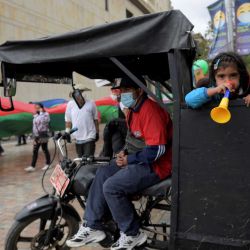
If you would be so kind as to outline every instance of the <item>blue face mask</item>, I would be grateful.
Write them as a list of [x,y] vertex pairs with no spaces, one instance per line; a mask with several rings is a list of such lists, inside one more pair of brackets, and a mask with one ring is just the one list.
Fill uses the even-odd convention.
[[121,96],[121,101],[124,106],[128,108],[132,107],[135,103],[136,101],[137,100],[133,99],[133,94],[132,92],[128,92],[126,93],[122,93]]

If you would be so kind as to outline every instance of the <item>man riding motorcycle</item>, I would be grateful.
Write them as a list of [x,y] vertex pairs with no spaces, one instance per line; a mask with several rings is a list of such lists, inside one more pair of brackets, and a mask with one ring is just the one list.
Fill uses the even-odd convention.
[[[163,110],[156,102],[148,98],[145,92],[140,88],[129,78],[122,78],[119,87],[121,91],[121,102],[130,109],[126,118],[128,126],[128,130],[127,142],[128,148],[117,155],[116,159],[111,161],[110,164],[99,168],[89,191],[84,218],[86,222],[80,227],[79,232],[66,242],[69,247],[79,247],[85,245],[102,241],[106,237],[102,225],[103,217],[111,212],[113,218],[116,222],[120,230],[120,238],[112,245],[111,249],[115,250],[122,249],[132,249],[136,246],[142,245],[147,239],[146,233],[140,231],[140,224],[137,214],[130,198],[131,195],[138,193],[148,187],[157,183],[171,175],[172,161],[172,151],[171,147],[172,137],[172,122],[168,113]],[[137,76],[145,85],[147,85],[143,77]]]

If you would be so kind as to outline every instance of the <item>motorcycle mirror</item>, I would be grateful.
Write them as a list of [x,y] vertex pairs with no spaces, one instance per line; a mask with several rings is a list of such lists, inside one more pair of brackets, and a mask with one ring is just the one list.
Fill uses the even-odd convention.
[[0,63],[1,68],[0,77],[0,87],[1,85],[4,89],[4,95],[5,97],[9,97],[9,103],[9,107],[6,108],[8,105],[4,105],[4,107],[0,98],[0,110],[5,112],[9,111],[13,111],[14,110],[13,99],[12,101],[12,96],[15,96],[16,92],[16,79],[13,77],[6,77],[5,67],[4,63]]

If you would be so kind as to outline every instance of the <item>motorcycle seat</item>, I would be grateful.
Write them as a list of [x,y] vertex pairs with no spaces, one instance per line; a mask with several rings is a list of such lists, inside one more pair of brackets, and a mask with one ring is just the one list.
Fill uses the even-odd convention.
[[166,196],[168,190],[171,186],[171,177],[170,177],[166,179],[165,179],[158,183],[143,190],[141,194],[144,196],[151,196],[155,197],[158,196]]

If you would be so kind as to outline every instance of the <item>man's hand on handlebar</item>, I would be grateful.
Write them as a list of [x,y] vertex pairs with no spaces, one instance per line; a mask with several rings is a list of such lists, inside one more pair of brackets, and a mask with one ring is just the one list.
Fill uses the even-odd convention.
[[71,143],[71,137],[69,133],[65,132],[62,136],[62,139],[67,140],[68,143]]
[[127,164],[128,166],[127,157],[127,156],[124,151],[122,151],[116,155],[116,162],[117,166],[121,167],[121,168],[126,166]]
[[68,143],[72,142],[71,141],[71,137],[70,135],[78,130],[78,128],[71,128],[73,129],[66,128],[65,132],[63,133],[60,132],[55,135],[54,138],[55,140],[59,140],[61,138],[65,140],[67,140]]

